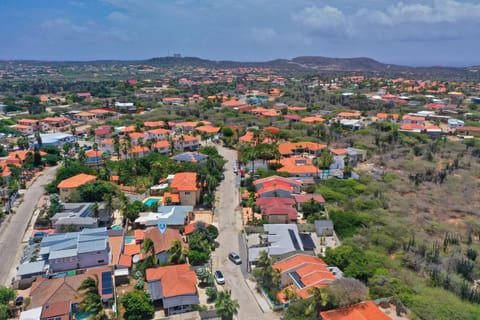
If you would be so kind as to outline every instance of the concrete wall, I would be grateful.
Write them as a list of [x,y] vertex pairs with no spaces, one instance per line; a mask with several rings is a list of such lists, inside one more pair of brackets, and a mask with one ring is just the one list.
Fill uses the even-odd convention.
[[[105,250],[94,252],[83,253],[78,255],[79,259],[79,266],[80,268],[84,268],[102,265],[105,265],[109,263],[109,256],[108,251],[106,248]],[[104,262],[99,262],[102,261]]]

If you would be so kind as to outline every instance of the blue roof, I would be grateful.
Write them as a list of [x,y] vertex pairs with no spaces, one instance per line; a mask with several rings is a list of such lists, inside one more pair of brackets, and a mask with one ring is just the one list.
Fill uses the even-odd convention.
[[79,254],[84,253],[98,251],[105,250],[107,246],[106,239],[101,240],[92,241],[84,242],[80,242],[78,245],[78,252]]
[[77,255],[77,250],[76,248],[74,249],[58,250],[54,251],[49,255],[49,259],[56,259],[70,257],[76,257]]
[[157,208],[157,212],[164,215],[158,219],[158,223],[164,223],[168,225],[182,225],[185,223],[185,219],[189,212],[193,211],[193,206],[161,206]]
[[191,162],[199,162],[207,158],[208,156],[202,154],[197,152],[187,152],[180,154],[173,157],[171,158],[176,161]]
[[31,262],[19,265],[17,276],[36,274],[42,273],[44,270],[45,262],[43,261],[38,261],[36,262]]

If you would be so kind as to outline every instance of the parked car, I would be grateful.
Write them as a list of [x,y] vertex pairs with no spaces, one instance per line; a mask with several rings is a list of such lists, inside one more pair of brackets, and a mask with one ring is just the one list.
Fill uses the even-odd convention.
[[220,270],[216,270],[214,273],[214,277],[216,281],[219,285],[225,284],[225,280],[223,275],[221,271]]
[[242,262],[241,258],[238,254],[234,252],[230,252],[228,258],[229,256],[229,259],[234,263],[238,265],[243,263]]
[[18,306],[22,305],[24,301],[24,297],[22,296],[18,296],[15,301],[15,305]]

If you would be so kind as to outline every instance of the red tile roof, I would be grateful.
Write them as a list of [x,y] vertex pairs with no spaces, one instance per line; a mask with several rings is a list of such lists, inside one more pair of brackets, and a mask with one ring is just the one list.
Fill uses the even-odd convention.
[[182,172],[180,173],[176,173],[170,185],[170,186],[173,190],[182,191],[196,191],[198,190],[197,181],[197,173],[193,172]]
[[164,297],[173,297],[177,296],[195,294],[196,292],[197,277],[195,272],[191,271],[188,264],[179,264],[181,265],[176,265],[154,268],[150,268],[146,270],[146,278],[148,282],[159,280],[161,281],[162,289]]
[[285,143],[279,144],[278,148],[279,152],[283,155],[293,154],[295,150],[301,149],[305,150],[318,151],[322,150],[328,146],[325,145],[312,142],[298,142],[294,143],[289,142]]
[[167,228],[163,234],[159,231],[158,227],[151,227],[145,231],[145,238],[149,238],[153,241],[156,253],[158,254],[167,250],[171,247],[173,242],[177,240],[181,241],[183,245],[182,237],[180,233],[177,229]]
[[320,311],[320,315],[323,320],[391,320],[392,318],[387,315],[380,310],[372,301],[371,301],[361,303],[348,307],[332,310],[321,312]]
[[121,266],[129,268],[132,266],[132,256],[130,255],[122,254],[119,259],[118,265]]
[[286,183],[290,185],[301,186],[301,182],[291,179],[286,178],[284,177],[278,176],[274,175],[276,176],[265,177],[267,178],[258,179],[253,182],[254,185],[269,183],[277,182],[277,183],[281,182]]
[[129,245],[125,245],[124,248],[123,254],[126,255],[132,256],[138,254],[140,254],[141,248],[140,244],[127,244]]
[[58,184],[58,188],[63,189],[73,189],[96,180],[98,178],[95,176],[82,173],[69,178],[62,181]]

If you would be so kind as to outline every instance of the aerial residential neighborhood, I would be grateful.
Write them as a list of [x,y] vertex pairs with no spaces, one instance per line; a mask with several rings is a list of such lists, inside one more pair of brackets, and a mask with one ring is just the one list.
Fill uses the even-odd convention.
[[44,1],[0,2],[1,41],[0,68],[0,320],[149,319],[182,320],[423,320],[480,319],[480,63],[477,52],[479,5],[467,0],[400,2],[383,1],[322,4],[310,1]]

